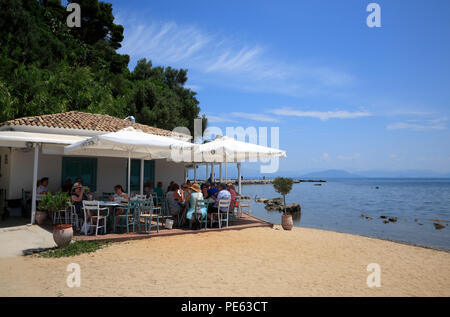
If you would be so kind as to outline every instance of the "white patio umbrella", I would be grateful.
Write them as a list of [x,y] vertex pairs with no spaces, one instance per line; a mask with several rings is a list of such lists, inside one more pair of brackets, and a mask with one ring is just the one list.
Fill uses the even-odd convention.
[[120,157],[128,158],[128,192],[130,196],[130,182],[131,158],[142,159],[169,159],[171,156],[171,150],[188,149],[192,148],[193,144],[188,142],[173,138],[145,133],[130,127],[116,132],[95,136],[86,140],[74,143],[64,148],[64,154],[77,155]]
[[195,146],[194,159],[199,158],[199,153],[200,155],[202,161],[220,162],[218,163],[237,162],[238,172],[238,182],[239,192],[241,192],[241,164],[240,162],[246,159],[286,157],[286,152],[282,150],[277,149],[240,141],[233,138],[225,137],[216,138],[216,139],[210,142],[198,145]]
[[263,158],[286,157],[286,152],[282,150],[245,142],[239,141],[233,138],[225,137],[225,136],[216,139],[210,142],[198,145],[195,146],[195,154],[202,154],[203,159],[207,154],[213,162],[239,162],[246,159],[259,158]]

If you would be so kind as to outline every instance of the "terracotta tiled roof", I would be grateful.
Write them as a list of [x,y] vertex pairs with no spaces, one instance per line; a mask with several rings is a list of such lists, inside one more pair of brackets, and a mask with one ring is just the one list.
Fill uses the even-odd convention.
[[36,126],[52,128],[77,129],[82,130],[100,131],[111,132],[115,132],[127,127],[131,127],[144,131],[142,132],[158,135],[169,136],[173,135],[171,131],[157,128],[133,122],[108,115],[87,113],[75,111],[61,113],[49,114],[19,118],[0,123],[0,126]]

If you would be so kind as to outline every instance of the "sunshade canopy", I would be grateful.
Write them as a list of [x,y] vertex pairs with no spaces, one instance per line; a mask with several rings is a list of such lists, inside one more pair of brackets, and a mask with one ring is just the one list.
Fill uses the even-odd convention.
[[225,137],[220,137],[210,142],[198,145],[196,145],[194,153],[194,160],[197,162],[239,162],[246,159],[271,158],[282,157],[286,157],[286,152],[278,149],[272,148],[250,143],[239,141],[233,138]]
[[89,155],[100,156],[123,157],[128,157],[140,159],[154,159],[171,158],[171,151],[179,149],[190,149],[193,145],[192,143],[169,137],[150,134],[142,132],[130,127],[119,131],[95,136],[84,141],[78,142],[65,147],[64,154],[69,155]]

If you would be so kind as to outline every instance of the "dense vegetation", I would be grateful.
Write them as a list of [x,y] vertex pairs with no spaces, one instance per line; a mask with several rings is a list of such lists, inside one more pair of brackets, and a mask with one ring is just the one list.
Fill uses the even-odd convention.
[[123,37],[123,27],[114,23],[111,4],[93,0],[68,1],[80,4],[82,17],[81,28],[70,28],[65,25],[68,13],[60,0],[0,0],[0,122],[19,117],[48,113],[64,112],[73,110],[107,114],[124,118],[129,115],[135,116],[137,122],[171,130],[177,126],[184,126],[193,131],[193,120],[198,117],[200,109],[195,92],[184,87],[187,80],[187,70],[168,67],[153,67],[151,61],[140,60],[132,72],[128,68],[129,56],[118,53]]

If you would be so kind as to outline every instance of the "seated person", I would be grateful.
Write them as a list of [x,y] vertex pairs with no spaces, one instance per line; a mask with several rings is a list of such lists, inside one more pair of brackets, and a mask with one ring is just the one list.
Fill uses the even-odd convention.
[[207,199],[209,197],[208,192],[208,188],[207,184],[202,184],[201,187],[202,193],[204,197],[204,199]]
[[[75,180],[75,183],[78,183],[82,185],[83,186],[83,181],[81,177],[77,177]],[[90,190],[87,186],[84,186],[86,188],[84,189],[86,194],[89,194]],[[70,194],[72,194],[71,192]]]
[[170,183],[166,191],[166,193],[170,191],[171,191],[172,187],[175,183],[174,181],[170,181]]
[[167,199],[169,210],[169,212],[171,216],[175,216],[179,214],[180,210],[180,206],[179,201],[180,197],[178,193],[179,187],[177,184],[173,184],[171,188],[167,193]]
[[152,182],[151,180],[147,180],[146,185],[144,188],[144,193],[148,199],[151,196],[149,195],[153,195],[154,191]]
[[[118,203],[124,202],[128,202],[129,199],[128,194],[124,192],[122,187],[121,185],[118,185],[114,186],[114,195],[110,197],[110,200],[115,202]],[[124,213],[124,210],[121,208],[116,208],[114,209],[115,215],[120,215]],[[121,219],[116,219],[117,222],[121,221],[119,220]],[[110,211],[112,210],[110,207]]]
[[63,186],[61,191],[64,192],[69,193],[70,195],[72,188],[72,182],[70,178],[67,178],[65,182],[64,186]]
[[164,196],[164,192],[162,188],[163,185],[162,182],[158,182],[157,185],[157,186],[154,190],[154,191],[158,197],[162,197]]
[[219,191],[218,187],[217,187],[213,184],[212,183],[207,191],[208,193],[208,197],[215,197]]
[[48,190],[49,178],[47,177],[45,177],[41,179],[40,184],[37,189],[37,194],[40,195],[44,195],[48,194],[49,191]]
[[121,185],[118,185],[114,186],[114,195],[110,197],[110,200],[118,203],[123,202],[128,202],[128,194],[124,192],[122,187]]
[[[71,199],[75,208],[76,214],[77,212],[78,217],[84,218],[83,207],[83,200],[87,200],[88,198],[81,183],[75,183],[72,188],[71,193],[72,191],[71,198]],[[89,218],[89,214],[87,218],[86,220],[90,219]]]
[[231,196],[230,211],[233,211],[236,203],[236,199],[237,193],[236,193],[234,185],[232,183],[228,183],[230,184],[227,184],[227,189],[230,193]]
[[206,207],[200,208],[201,209],[195,211],[196,205],[196,201],[199,200],[203,200],[203,195],[200,188],[198,184],[194,183],[190,188],[189,186],[189,193],[187,198],[189,202],[189,208],[187,212],[186,217],[187,219],[192,220],[193,215],[194,211],[197,213],[201,213],[201,218],[203,219],[206,217],[207,213],[207,209]]
[[[215,197],[215,202],[213,206],[211,206],[209,212],[218,212],[218,204],[220,200],[230,200],[231,202],[231,195],[229,191],[227,190],[225,185],[223,184],[218,184],[217,187],[219,191],[216,198]],[[220,211],[226,211],[226,207],[222,207],[222,210]]]

